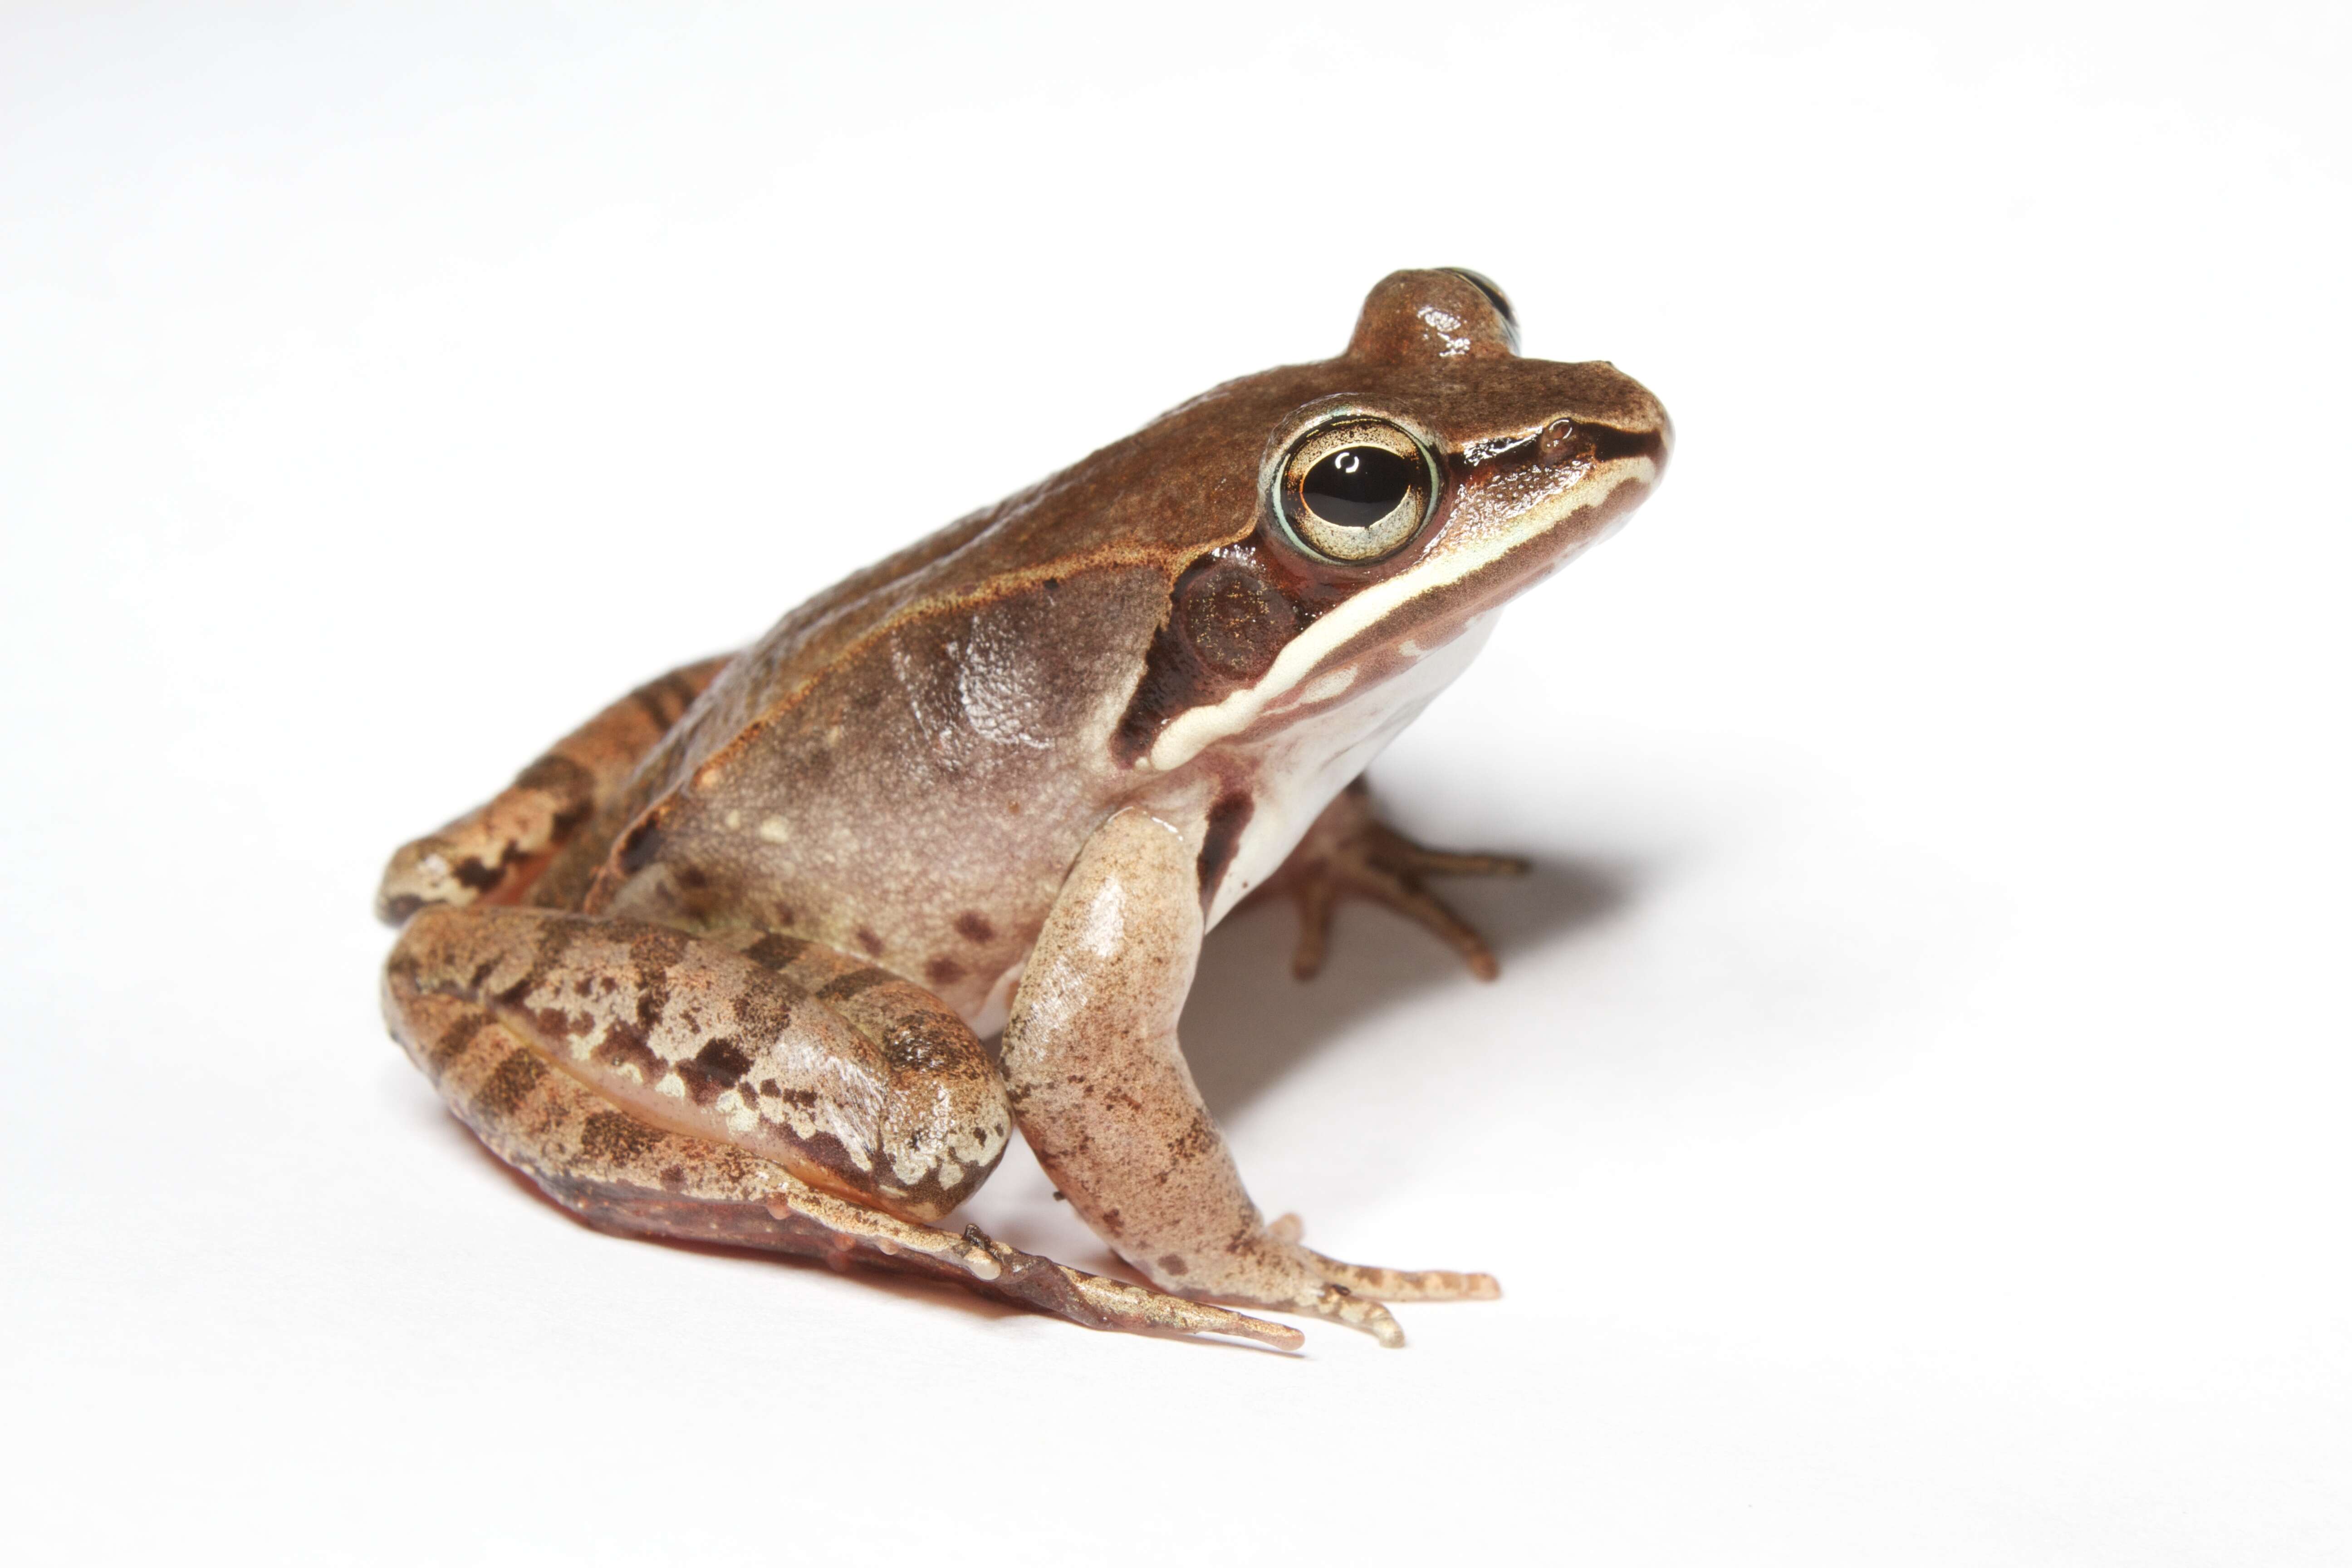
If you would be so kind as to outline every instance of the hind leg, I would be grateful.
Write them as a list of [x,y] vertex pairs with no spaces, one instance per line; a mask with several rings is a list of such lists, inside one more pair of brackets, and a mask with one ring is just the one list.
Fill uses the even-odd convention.
[[395,926],[430,904],[514,903],[530,887],[562,844],[619,792],[640,761],[650,752],[732,657],[724,656],[678,668],[641,686],[560,741],[486,805],[398,850],[384,871],[377,900],[378,918]]
[[749,1247],[921,1273],[1099,1328],[1234,1335],[1295,1348],[1296,1331],[1064,1268],[968,1229],[960,1235],[925,1223],[980,1184],[1003,1151],[1003,1135],[986,1138],[989,1110],[1003,1100],[977,1041],[921,990],[819,945],[748,933],[740,951],[659,928],[529,910],[427,910],[408,927],[385,970],[385,1008],[393,1032],[457,1115],[490,1150],[587,1222],[613,1230]]

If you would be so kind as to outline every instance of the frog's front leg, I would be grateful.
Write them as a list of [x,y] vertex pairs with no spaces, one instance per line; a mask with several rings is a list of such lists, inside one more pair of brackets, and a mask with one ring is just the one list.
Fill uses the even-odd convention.
[[1424,886],[1429,876],[1503,876],[1525,874],[1529,863],[1517,857],[1430,850],[1385,825],[1374,811],[1365,778],[1360,775],[1327,806],[1278,870],[1249,896],[1251,903],[1286,895],[1297,906],[1300,928],[1291,966],[1298,980],[1311,979],[1322,967],[1336,903],[1352,897],[1381,904],[1430,930],[1454,948],[1476,979],[1494,980],[1499,970],[1493,952],[1480,933]]
[[467,1125],[498,1155],[575,1214],[609,1229],[796,1253],[933,1275],[1097,1328],[1234,1335],[1294,1349],[1297,1331],[1066,1268],[995,1242],[972,1226],[959,1234],[930,1224],[981,1184],[1002,1154],[1011,1130],[1002,1089],[980,1042],[945,1005],[911,984],[823,945],[757,931],[709,940],[644,923],[533,910],[443,907],[425,910],[405,929],[384,970],[384,1005],[391,1030]]
[[515,902],[571,836],[610,799],[733,656],[723,656],[679,668],[637,688],[555,743],[488,803],[397,850],[384,872],[375,906],[380,919],[395,926],[426,905]]
[[1196,1297],[1312,1313],[1367,1330],[1386,1345],[1402,1345],[1402,1332],[1379,1300],[1494,1297],[1499,1290],[1487,1275],[1369,1268],[1338,1262],[1298,1245],[1295,1220],[1265,1224],[1197,1090],[1177,1042],[1177,1020],[1192,979],[1203,928],[1202,823],[1182,829],[1139,809],[1118,813],[1090,838],[1050,913],[1018,989],[1002,1049],[1015,1115],[1040,1163],[1089,1224],[1125,1258],[1164,1289]]

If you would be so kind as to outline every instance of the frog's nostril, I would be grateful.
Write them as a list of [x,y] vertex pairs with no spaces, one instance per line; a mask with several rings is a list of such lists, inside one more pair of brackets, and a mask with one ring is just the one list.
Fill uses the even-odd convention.
[[1563,417],[1550,422],[1542,431],[1538,443],[1538,461],[1545,467],[1558,467],[1581,461],[1590,462],[1593,455],[1593,446],[1570,419]]

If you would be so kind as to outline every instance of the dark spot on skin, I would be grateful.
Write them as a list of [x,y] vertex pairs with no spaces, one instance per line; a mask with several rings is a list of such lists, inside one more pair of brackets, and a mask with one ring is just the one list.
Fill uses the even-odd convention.
[[495,1069],[473,1100],[475,1111],[486,1118],[502,1120],[511,1116],[548,1071],[545,1062],[534,1052],[525,1047],[510,1052]]
[[1186,1131],[1175,1141],[1171,1149],[1171,1154],[1179,1163],[1193,1161],[1213,1152],[1221,1142],[1213,1123],[1205,1114],[1197,1114]]
[[895,1072],[950,1073],[967,1067],[967,1045],[961,1034],[951,1034],[930,1024],[918,1021],[902,1024],[891,1030],[881,1042],[884,1059]]
[[764,1098],[782,1099],[783,1091],[777,1079],[770,1079],[761,1081],[758,1087],[758,1092]]
[[1254,798],[1244,793],[1230,791],[1219,796],[1211,808],[1197,866],[1201,900],[1204,910],[1209,907],[1237,851],[1242,834],[1254,812]]
[[662,850],[664,836],[656,816],[649,814],[632,826],[623,837],[618,847],[618,865],[625,874],[635,875],[655,861]]
[[992,922],[979,910],[967,910],[958,915],[953,922],[953,928],[960,935],[975,943],[986,943],[994,940],[996,933]]
[[942,957],[930,960],[925,966],[925,977],[933,987],[944,987],[961,980],[966,973],[962,965],[949,958]]
[[1180,1277],[1188,1272],[1187,1261],[1178,1255],[1171,1253],[1162,1255],[1157,1261],[1156,1266],[1159,1271],[1166,1275]]
[[462,1020],[434,1044],[428,1053],[428,1060],[436,1073],[443,1071],[464,1057],[483,1030],[493,1024],[494,1019],[486,1013],[477,1011],[467,1014]]
[[648,1037],[658,1025],[668,1002],[668,971],[681,962],[688,952],[690,940],[680,932],[659,927],[635,927],[628,942],[634,980],[637,987],[635,1012],[637,1024]]
[[751,1066],[751,1058],[730,1039],[723,1038],[708,1041],[692,1058],[676,1064],[675,1069],[695,1104],[706,1105],[739,1081]]
[[863,950],[872,956],[879,956],[884,949],[883,939],[869,927],[860,926],[854,934],[855,940]]
[[487,866],[478,858],[469,857],[458,862],[453,868],[452,875],[462,886],[479,893],[496,887],[503,877],[503,860],[499,867]]
[[662,1171],[659,1179],[664,1188],[671,1192],[683,1192],[688,1184],[688,1175],[682,1165],[671,1165]]
[[668,1069],[668,1064],[647,1046],[644,1033],[627,1022],[614,1022],[591,1053],[591,1060],[614,1069],[631,1065],[637,1069],[645,1085],[649,1088],[660,1079]]
[[751,1058],[730,1039],[719,1038],[706,1043],[697,1053],[693,1060],[696,1066],[721,1085],[730,1087],[739,1081],[750,1067]]
[[588,1021],[584,1015],[573,1015],[558,1008],[545,1008],[529,1012],[527,1016],[543,1040],[569,1039],[584,1031]]
[[679,886],[689,890],[700,890],[709,887],[710,879],[708,872],[698,867],[688,865],[679,867],[675,873]]
[[601,1112],[590,1117],[584,1125],[580,1144],[582,1155],[616,1165],[631,1164],[654,1153],[667,1139],[664,1133],[619,1112]]
[[385,923],[396,926],[403,924],[424,906],[424,900],[415,894],[399,894],[384,901],[379,910],[380,916]]
[[815,999],[821,1002],[835,1002],[849,999],[876,985],[886,983],[894,978],[889,972],[877,967],[868,966],[835,977],[814,993]]
[[811,945],[804,940],[772,932],[762,936],[742,952],[744,956],[772,971],[780,971],[793,963]]

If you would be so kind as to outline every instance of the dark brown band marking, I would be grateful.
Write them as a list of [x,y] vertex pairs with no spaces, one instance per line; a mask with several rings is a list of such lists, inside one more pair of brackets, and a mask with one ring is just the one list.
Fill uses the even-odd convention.
[[868,966],[835,977],[814,993],[815,999],[821,1002],[833,1002],[849,999],[874,986],[889,981],[894,978],[890,972],[876,966]]
[[1245,793],[1232,790],[1220,795],[1211,808],[1197,866],[1201,900],[1204,912],[1213,900],[1218,889],[1238,849],[1240,838],[1255,810],[1254,798]]
[[743,956],[772,971],[781,971],[788,967],[808,950],[811,943],[805,940],[770,931],[743,951]]
[[516,1048],[502,1059],[473,1100],[476,1115],[496,1121],[511,1116],[549,1069],[537,1053],[526,1047]]

